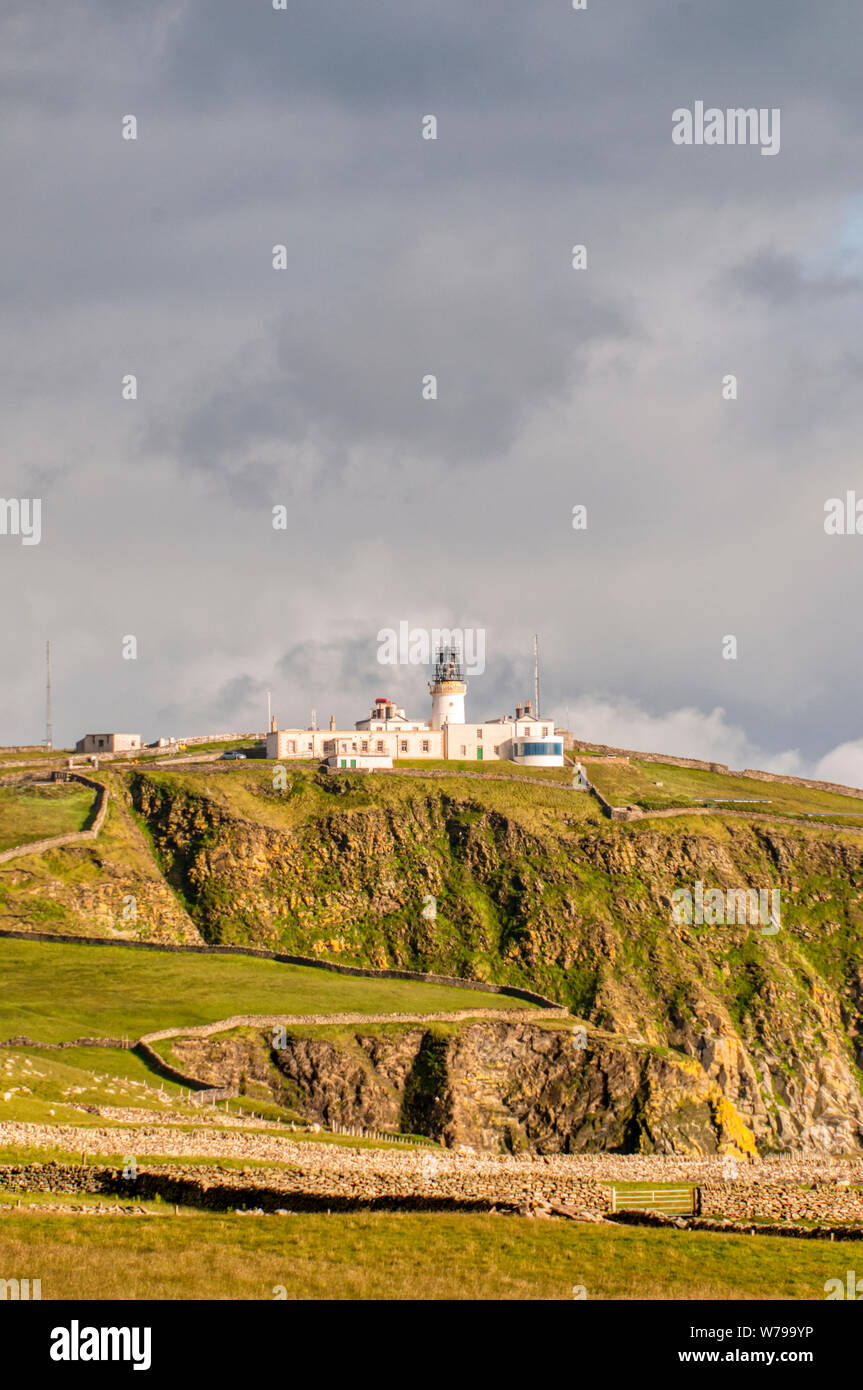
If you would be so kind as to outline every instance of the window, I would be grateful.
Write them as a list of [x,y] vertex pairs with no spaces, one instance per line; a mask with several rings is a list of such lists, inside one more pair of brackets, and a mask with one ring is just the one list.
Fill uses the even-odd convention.
[[400,741],[400,748],[403,753],[408,751],[408,742],[405,738]]
[[377,740],[376,747],[378,752],[384,752],[384,742],[381,740]]
[[288,744],[288,749],[290,753],[296,753],[296,741],[292,740]]
[[460,752],[462,757],[466,757],[467,751],[466,745],[460,745]]
[[361,752],[368,752],[368,741],[361,741]]
[[422,752],[427,754],[429,751],[429,740],[423,740],[421,744]]
[[521,745],[520,752],[520,756],[559,756],[562,751],[562,741],[558,740],[552,740],[547,742],[526,742]]
[[481,728],[476,730],[476,736],[477,740],[482,740],[483,732]]
[[314,748],[313,741],[309,741],[307,747],[309,752],[313,754]]
[[548,736],[548,727],[543,725],[542,732],[542,737],[545,738]]

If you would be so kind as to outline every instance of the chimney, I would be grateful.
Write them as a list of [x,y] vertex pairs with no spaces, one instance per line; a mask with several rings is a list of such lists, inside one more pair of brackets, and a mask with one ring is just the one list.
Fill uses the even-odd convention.
[[270,732],[277,732],[277,720],[275,715],[273,715],[271,721],[271,727]]
[[531,716],[532,705],[530,700],[525,702],[525,716]]
[[335,723],[335,716],[331,714],[330,719],[330,732],[335,731],[336,726]]
[[515,715],[516,721],[522,717],[522,706],[520,703],[516,705]]

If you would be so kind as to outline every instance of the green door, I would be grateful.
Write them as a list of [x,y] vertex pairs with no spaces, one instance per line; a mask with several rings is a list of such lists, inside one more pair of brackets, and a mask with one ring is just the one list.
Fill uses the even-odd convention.
[[476,755],[478,760],[482,760],[483,756],[483,749],[478,746]]
[[347,764],[345,759],[341,759],[340,762],[340,767],[345,768]]
[[351,759],[350,762],[350,767],[355,769],[356,765],[356,759]]

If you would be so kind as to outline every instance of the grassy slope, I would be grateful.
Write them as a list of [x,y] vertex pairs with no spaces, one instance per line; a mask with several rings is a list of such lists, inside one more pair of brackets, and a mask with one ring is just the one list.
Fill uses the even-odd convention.
[[[605,820],[593,798],[542,781],[323,774],[290,765],[286,790],[273,787],[274,766],[250,762],[116,775],[119,788],[131,784],[137,796],[135,818],[118,795],[108,819],[156,873],[146,836],[152,836],[164,868],[202,933],[211,940],[265,945],[352,962],[430,970],[531,986],[567,1003],[596,1025],[696,1053],[706,1017],[723,1019],[755,1056],[768,1056],[774,1079],[813,1078],[826,1053],[847,1071],[863,1031],[863,1017],[855,1002],[863,985],[863,842],[859,828],[839,831],[740,820],[733,813],[622,825]],[[768,939],[744,927],[676,926],[671,920],[669,894],[698,880],[725,888],[782,886],[782,932]],[[123,852],[119,840],[105,842],[102,865],[88,869],[103,890]],[[250,1002],[236,996],[205,1017],[247,1010]],[[120,1004],[114,1018],[120,1030],[134,1031]],[[436,919],[421,916],[428,894],[436,898]],[[664,781],[669,772],[655,764],[650,775]],[[172,1014],[179,1027],[198,1020]],[[758,782],[752,794],[776,789]],[[265,1011],[292,1006],[268,1001]],[[806,789],[781,789],[798,798]]]
[[[226,942],[284,943],[295,950],[379,965],[395,964],[531,985],[581,1008],[590,1007],[608,952],[608,932],[620,937],[614,971],[662,960],[674,972],[679,932],[670,931],[669,894],[699,877],[723,887],[783,887],[783,922],[800,929],[802,948],[820,967],[831,960],[833,986],[843,982],[861,935],[858,872],[847,864],[861,859],[860,831],[849,825],[848,834],[789,828],[780,854],[757,826],[723,815],[612,825],[592,798],[565,788],[495,780],[367,777],[318,778],[312,771],[290,768],[287,790],[273,790],[271,768],[250,766],[216,775],[211,770],[147,775],[150,822],[167,866],[205,936]],[[712,953],[746,948],[746,942],[714,932],[703,938]],[[427,893],[436,896],[436,920],[428,924],[420,914]],[[279,832],[279,840],[254,832],[254,826]],[[844,918],[849,936],[834,930]]]
[[181,1095],[181,1087],[157,1076],[133,1053],[117,1049],[71,1049],[58,1053],[33,1050],[2,1049],[0,1053],[0,1121],[88,1126],[104,1124],[97,1116],[89,1115],[75,1108],[79,1105],[129,1107],[157,1112],[169,1109]]
[[589,1299],[823,1299],[826,1279],[844,1276],[848,1258],[837,1245],[821,1240],[796,1241],[620,1227],[599,1227],[497,1216],[405,1214],[306,1215],[283,1218],[199,1215],[79,1218],[16,1211],[0,1217],[0,1266],[8,1276],[26,1271],[42,1280],[42,1299],[273,1299],[276,1286],[284,1286],[288,1299],[546,1299],[572,1301],[574,1286],[583,1286]]
[[680,801],[715,798],[751,799],[751,809],[779,815],[853,815],[863,820],[863,799],[798,786],[766,782],[756,779],[730,776],[658,763],[641,763],[636,760],[623,764],[587,756],[582,759],[590,779],[612,804],[622,805],[646,800],[654,810]]
[[19,785],[0,787],[0,851],[35,841],[84,829],[95,799],[93,790],[80,784],[70,783],[59,783],[46,786],[33,786]]
[[39,1041],[54,1042],[89,1036],[131,1037],[168,1027],[204,1024],[239,1013],[278,1014],[353,1012],[428,1012],[477,1007],[521,1007],[519,1001],[501,996],[410,981],[361,979],[251,958],[211,957],[93,946],[30,942],[0,938],[0,1039],[24,1034]]
[[[109,771],[96,777],[107,784],[111,793],[106,819],[96,842],[25,856],[0,866],[0,928],[17,929],[24,927],[82,935],[131,934],[151,939],[199,941],[198,934],[157,866],[146,834],[125,802],[123,784]],[[133,922],[127,916],[133,897],[137,915]],[[94,794],[81,787],[90,805]]]

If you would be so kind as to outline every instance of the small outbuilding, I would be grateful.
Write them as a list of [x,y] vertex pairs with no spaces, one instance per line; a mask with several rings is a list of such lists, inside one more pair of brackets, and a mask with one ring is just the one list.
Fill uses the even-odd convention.
[[88,734],[76,742],[76,752],[82,754],[102,754],[139,750],[142,746],[140,734],[106,733],[103,734]]

